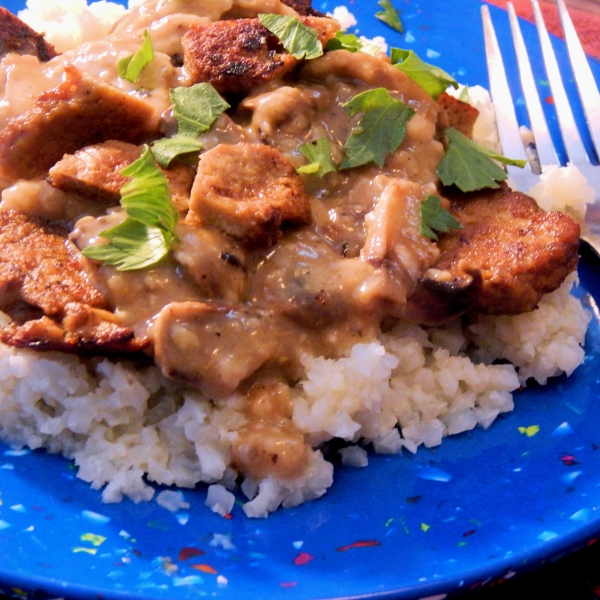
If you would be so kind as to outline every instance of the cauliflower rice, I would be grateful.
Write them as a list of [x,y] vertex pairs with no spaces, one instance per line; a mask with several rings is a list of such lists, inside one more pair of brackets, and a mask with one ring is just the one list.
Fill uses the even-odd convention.
[[[308,467],[300,478],[278,479],[270,476],[258,482],[247,477],[239,487],[248,500],[243,509],[249,517],[263,517],[280,506],[293,506],[323,495],[333,482],[333,465],[322,456],[321,445],[337,437],[348,444],[340,452],[342,463],[359,467],[368,465],[367,445],[379,453],[391,454],[439,445],[444,437],[480,427],[488,428],[499,414],[513,410],[513,392],[532,379],[544,385],[550,377],[571,373],[584,359],[583,343],[590,315],[570,292],[577,278],[573,274],[559,289],[544,298],[535,312],[511,317],[480,317],[468,323],[426,328],[402,323],[370,343],[356,344],[348,355],[337,359],[304,357],[305,377],[293,391],[293,424],[306,435],[313,448]],[[38,353],[0,345],[0,438],[16,447],[45,448],[75,461],[79,477],[101,491],[104,502],[118,502],[125,496],[136,502],[152,500],[156,490],[147,482],[189,488],[201,483],[209,484],[207,504],[223,515],[232,509],[238,474],[230,468],[232,441],[244,420],[244,396],[235,394],[221,401],[211,401],[198,392],[164,380],[156,367],[143,367],[101,359],[86,360],[58,353]],[[46,32],[48,40],[61,51],[78,44],[85,34],[101,38],[124,9],[109,2],[96,2],[87,7],[85,0],[30,0],[19,16],[37,30]],[[573,200],[565,200],[566,185],[556,189],[554,180],[538,193],[544,197],[544,209],[557,208],[582,216],[585,206],[585,189]],[[483,113],[476,134],[482,142],[497,146],[488,96],[481,88],[469,92]],[[159,501],[177,511],[181,498],[162,492]],[[560,177],[571,179],[578,175],[564,170]],[[550,202],[547,187],[554,189]]]

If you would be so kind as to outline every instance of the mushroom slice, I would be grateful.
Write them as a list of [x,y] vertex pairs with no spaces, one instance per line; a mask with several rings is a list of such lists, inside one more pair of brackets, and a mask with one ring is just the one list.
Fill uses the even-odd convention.
[[169,303],[158,315],[152,328],[155,346],[155,359],[165,376],[190,382],[196,385],[207,395],[212,398],[225,396],[233,392],[243,380],[251,375],[277,353],[279,342],[272,332],[272,317],[267,313],[227,304],[210,304],[199,302]]
[[440,325],[460,316],[466,312],[473,306],[482,287],[482,277],[480,271],[472,270],[453,273],[434,269],[429,269],[418,283],[414,291],[408,299],[407,304],[403,312],[403,317],[424,325]]

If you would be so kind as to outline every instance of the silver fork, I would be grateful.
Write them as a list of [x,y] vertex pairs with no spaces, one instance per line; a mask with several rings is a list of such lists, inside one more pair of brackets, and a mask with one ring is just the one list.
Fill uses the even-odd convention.
[[[500,50],[487,5],[483,5],[481,9],[484,29],[485,46],[490,84],[490,91],[494,105],[501,145],[505,156],[528,160],[526,168],[508,167],[509,175],[519,190],[526,191],[539,180],[539,172],[559,163],[536,86],[527,50],[512,3],[508,3],[507,7],[518,64],[521,84],[540,165],[531,165],[523,144]],[[596,192],[596,202],[588,206],[582,229],[582,237],[600,256],[600,165],[595,165],[587,154],[574,117],[563,83],[556,57],[537,0],[532,0],[536,24],[542,50],[544,64],[557,115],[559,127],[569,162],[579,169]],[[600,157],[600,94],[589,65],[563,0],[557,0],[558,7],[570,61],[589,130],[596,152]]]

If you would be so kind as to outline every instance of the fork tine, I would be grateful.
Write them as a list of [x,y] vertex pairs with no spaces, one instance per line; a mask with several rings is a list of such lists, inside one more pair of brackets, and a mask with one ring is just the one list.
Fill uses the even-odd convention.
[[587,59],[566,7],[564,0],[558,0],[558,7],[569,56],[588,126],[599,158],[600,158],[600,94]]
[[531,188],[537,181],[537,176],[532,172],[520,134],[512,97],[509,87],[503,62],[488,6],[483,4],[481,10],[484,32],[485,46],[490,88],[503,153],[508,157],[528,161],[524,169],[510,166],[506,167],[509,175],[518,188],[525,191]]
[[535,82],[528,54],[513,3],[509,2],[507,6],[514,46],[518,63],[521,84],[529,117],[531,129],[535,140],[537,152],[542,169],[547,166],[559,163],[554,147]]
[[543,18],[539,5],[538,0],[532,0],[535,19],[542,49],[545,67],[549,82],[561,132],[569,160],[572,164],[581,165],[586,164],[588,160],[583,143],[580,136],[563,83],[556,57]]

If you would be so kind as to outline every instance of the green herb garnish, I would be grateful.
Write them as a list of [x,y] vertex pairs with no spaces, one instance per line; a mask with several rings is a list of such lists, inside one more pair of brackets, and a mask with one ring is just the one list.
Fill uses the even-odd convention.
[[92,259],[102,261],[109,266],[115,266],[118,271],[140,270],[152,266],[158,262],[168,253],[170,244],[161,228],[149,227],[132,219],[127,218],[120,224],[102,232],[100,236],[109,240],[108,244],[89,246],[82,251],[85,256]]
[[208,131],[216,119],[230,106],[218,93],[210,83],[200,83],[190,87],[181,87],[171,90],[170,94],[174,107],[173,112],[178,122],[179,133],[196,136]]
[[150,36],[146,30],[143,31],[143,40],[140,49],[134,55],[121,59],[118,63],[118,72],[120,77],[134,83],[138,80],[143,70],[154,60],[155,56]]
[[154,265],[167,255],[175,237],[174,228],[178,218],[178,214],[171,200],[168,181],[155,162],[149,148],[145,146],[142,156],[121,172],[132,179],[121,188],[121,204],[127,215],[126,219],[120,224],[101,232],[98,236],[110,240],[108,244],[89,246],[82,250],[82,254],[89,258],[102,261],[106,264],[113,266],[119,271],[139,270]]
[[152,152],[156,161],[164,168],[168,168],[173,159],[181,155],[190,154],[194,152],[198,152],[202,149],[203,145],[201,141],[185,135],[177,134],[170,138],[163,138],[152,143]]
[[358,123],[352,130],[344,145],[346,154],[340,168],[347,169],[375,162],[378,166],[382,167],[386,157],[395,151],[404,140],[406,133],[406,125],[415,112],[412,108],[393,98],[385,88],[376,88],[356,95],[343,105],[350,117],[360,112],[362,116]]
[[363,46],[362,42],[356,35],[342,31],[337,31],[334,38],[330,39],[327,43],[326,50],[330,51],[343,49],[352,52],[357,52],[361,50]]
[[400,71],[404,72],[407,76],[421,87],[435,100],[451,85],[455,88],[458,88],[458,83],[453,77],[441,69],[423,61],[414,51],[395,48],[391,48],[391,61]]
[[307,26],[296,17],[273,14],[259,14],[258,17],[261,24],[279,39],[284,48],[293,56],[298,59],[313,59],[322,56],[323,52],[323,48],[318,36],[317,31]]
[[462,101],[462,102],[469,103],[470,99],[469,92],[469,87],[466,85],[464,85],[461,90],[459,94],[458,99]]
[[383,50],[377,43],[361,39],[354,34],[343,31],[337,31],[334,38],[329,40],[326,46],[326,50],[330,51],[343,49],[352,52],[361,52],[372,55],[376,55]]
[[462,224],[457,220],[445,209],[441,205],[441,199],[433,195],[429,195],[426,199],[420,203],[420,230],[421,234],[433,240],[437,240],[438,236],[435,232],[445,233],[451,229],[462,229]]
[[178,131],[176,135],[170,138],[164,138],[153,143],[152,152],[156,160],[163,168],[167,168],[173,159],[180,155],[198,151],[202,149],[202,143],[197,137],[210,129],[217,118],[230,106],[209,83],[200,83],[188,88],[184,86],[170,90],[170,96],[174,107],[173,112],[178,124]]
[[297,173],[310,174],[314,174],[322,178],[324,175],[335,171],[335,167],[331,155],[331,150],[328,138],[324,137],[313,142],[302,145],[297,149],[310,163],[297,169]]
[[525,166],[526,161],[507,158],[497,153],[480,146],[454,128],[447,128],[444,133],[448,141],[448,147],[444,157],[438,165],[437,172],[443,184],[447,186],[456,185],[462,192],[468,192],[486,188],[499,188],[498,182],[504,181],[507,177],[507,172],[494,162],[494,159],[503,163],[521,167]]
[[378,5],[382,7],[382,11],[376,13],[375,17],[385,23],[398,32],[403,33],[404,29],[400,19],[398,10],[393,6],[390,0],[379,0]]

